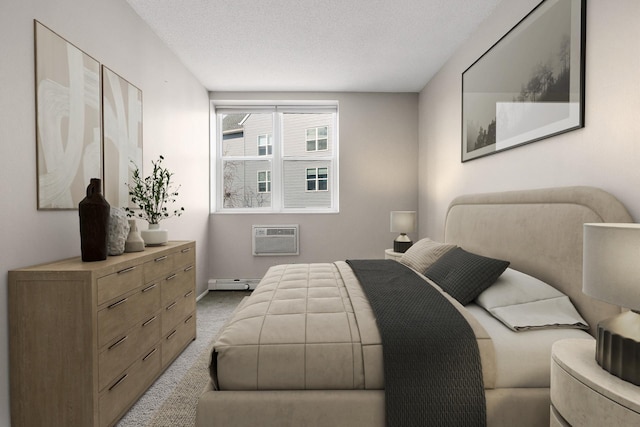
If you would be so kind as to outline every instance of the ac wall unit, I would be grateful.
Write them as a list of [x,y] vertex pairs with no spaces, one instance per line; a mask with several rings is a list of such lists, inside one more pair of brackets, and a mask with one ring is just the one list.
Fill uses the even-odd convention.
[[299,226],[295,225],[253,225],[252,229],[253,243],[252,247],[254,256],[270,256],[293,255],[299,255],[299,240],[298,236]]

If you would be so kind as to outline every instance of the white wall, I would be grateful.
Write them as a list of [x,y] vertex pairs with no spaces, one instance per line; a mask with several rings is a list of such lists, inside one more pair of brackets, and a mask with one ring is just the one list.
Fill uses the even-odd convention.
[[505,0],[457,52],[420,93],[419,102],[419,207],[420,236],[442,239],[445,214],[451,199],[458,194],[576,185],[590,185],[609,191],[622,201],[636,220],[640,219],[640,119],[640,42],[640,3],[636,0],[588,0],[587,5],[586,88],[586,107],[585,128],[464,163],[460,163],[461,119],[461,76],[463,71],[538,4],[539,0]]
[[[210,273],[212,279],[249,279],[262,277],[270,265],[285,263],[323,262],[356,258],[383,258],[385,249],[391,247],[395,235],[389,231],[391,210],[417,210],[417,94],[367,93],[238,93],[214,92],[209,95],[215,100],[265,99],[276,100],[339,100],[339,134],[340,212],[336,214],[307,214],[293,215],[271,214],[212,214],[210,221]],[[293,257],[254,257],[251,253],[251,224],[300,224],[300,255]]]
[[[0,191],[2,207],[0,211],[0,240],[2,247],[0,258],[0,367],[0,426],[9,426],[9,386],[7,300],[7,270],[81,254],[77,211],[37,211],[36,206],[36,162],[33,19],[38,20],[122,76],[143,91],[144,168],[148,168],[151,160],[164,153],[165,163],[175,174],[176,181],[183,184],[179,200],[188,211],[183,217],[167,221],[166,226],[170,231],[170,238],[196,240],[199,266],[197,276],[199,293],[205,290],[208,277],[206,273],[208,212],[208,148],[209,104],[207,92],[139,18],[124,0],[34,0],[4,1],[0,3],[0,128]],[[147,226],[140,220],[139,227]]]

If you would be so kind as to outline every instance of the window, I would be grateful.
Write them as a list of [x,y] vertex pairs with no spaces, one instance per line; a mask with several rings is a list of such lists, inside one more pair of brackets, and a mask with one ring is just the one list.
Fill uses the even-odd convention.
[[271,192],[271,171],[258,171],[257,185],[259,193],[267,193]]
[[328,127],[324,126],[325,127],[319,127],[308,129],[306,131],[306,146],[307,151],[320,151],[327,150],[328,136]]
[[258,135],[258,155],[261,156],[271,155],[272,153],[273,139],[271,134],[265,134],[261,135]]
[[337,103],[299,103],[282,105],[230,102],[220,105],[212,100],[212,114],[215,119],[215,132],[212,136],[212,152],[216,154],[212,161],[212,211],[227,213],[286,212],[338,212],[338,112]]
[[307,168],[306,173],[306,177],[307,191],[328,191],[328,168]]

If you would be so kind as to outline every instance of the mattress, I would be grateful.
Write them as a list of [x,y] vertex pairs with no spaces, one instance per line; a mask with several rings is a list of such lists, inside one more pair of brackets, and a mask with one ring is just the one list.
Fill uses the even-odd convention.
[[[384,386],[381,339],[371,307],[350,267],[344,261],[334,263],[292,264],[271,267],[248,300],[234,315],[214,345],[213,364],[213,377],[216,388],[222,390],[381,390]],[[489,335],[468,311],[454,300],[443,293],[469,322],[477,338],[482,361],[485,388],[493,388],[495,383],[495,357]],[[439,289],[425,278],[425,282]]]

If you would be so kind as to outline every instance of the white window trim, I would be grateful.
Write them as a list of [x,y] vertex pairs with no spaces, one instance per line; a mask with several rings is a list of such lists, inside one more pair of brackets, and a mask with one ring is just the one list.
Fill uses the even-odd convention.
[[[211,124],[210,134],[211,156],[210,163],[211,167],[210,180],[210,212],[214,214],[246,214],[269,213],[277,214],[288,213],[339,213],[339,109],[337,101],[251,101],[225,100],[212,100],[210,104]],[[315,156],[313,160],[330,162],[327,191],[331,191],[332,197],[332,206],[325,208],[312,207],[304,208],[287,208],[283,207],[282,195],[284,191],[284,183],[281,178],[284,160],[280,154],[281,143],[273,144],[273,150],[272,158],[278,161],[272,161],[272,190],[274,181],[279,187],[277,192],[271,191],[271,207],[255,208],[224,208],[223,195],[217,191],[217,183],[223,181],[222,152],[222,144],[218,140],[218,129],[223,128],[218,112],[274,113],[298,113],[302,111],[312,113],[333,113],[333,156]],[[281,126],[275,126],[274,122],[273,133],[273,141],[280,141]],[[245,160],[257,160],[264,161],[266,156],[245,156],[238,159]],[[287,157],[286,160],[309,160],[308,157]]]
[[[266,134],[261,134],[257,135],[257,148],[258,156],[264,157],[269,156],[271,156],[273,151],[273,134],[268,133]],[[266,144],[264,145],[265,149],[265,154],[260,154],[260,147],[261,147],[260,143],[261,137],[266,137]],[[271,148],[271,153],[269,152],[269,148]]]

